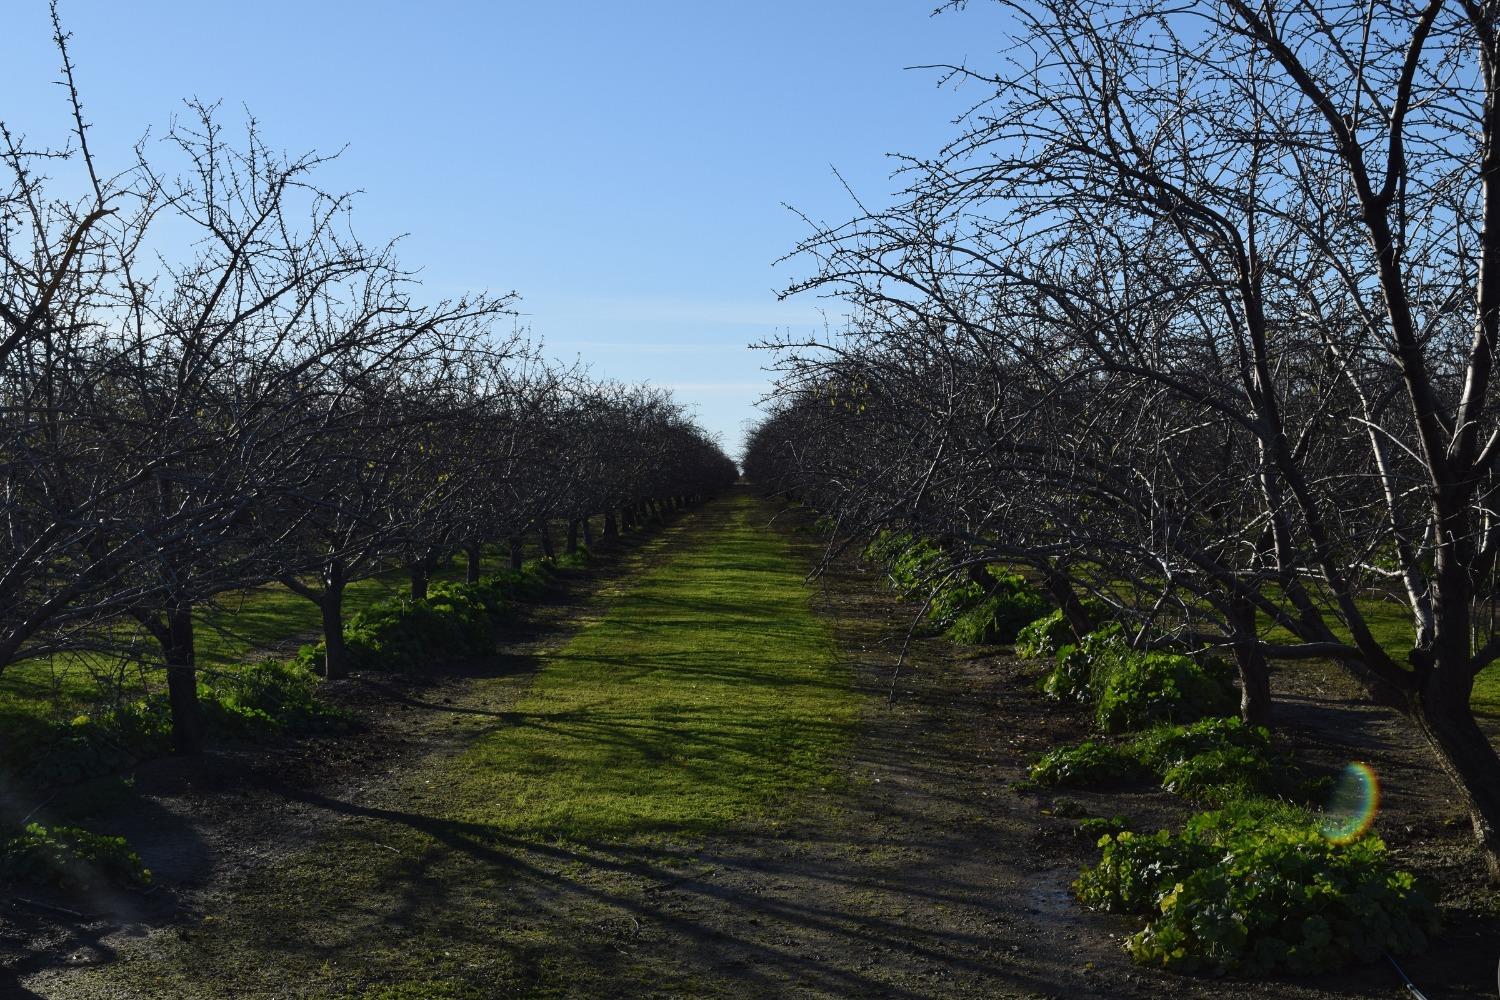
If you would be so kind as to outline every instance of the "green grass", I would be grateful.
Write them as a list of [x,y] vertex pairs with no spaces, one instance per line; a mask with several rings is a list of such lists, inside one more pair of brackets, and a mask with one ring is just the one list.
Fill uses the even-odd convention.
[[514,709],[515,725],[493,733],[468,752],[459,766],[461,818],[511,835],[593,839],[712,828],[753,810],[782,792],[826,778],[829,760],[848,737],[855,704],[826,628],[812,616],[801,564],[783,539],[763,529],[763,512],[744,494],[702,512],[678,555],[647,573],[547,663],[529,693]]
[[[42,720],[67,717],[87,711],[89,706],[118,690],[134,696],[162,687],[161,672],[80,654],[65,654],[49,658],[18,662],[0,671],[0,731],[15,733]],[[321,630],[320,612],[311,602],[276,583],[220,596],[216,606],[199,613],[195,635],[197,662],[206,678],[301,641],[316,640]],[[407,590],[406,573],[396,570],[350,584],[346,591],[344,612],[347,618],[381,600]],[[457,556],[436,574],[436,579],[462,579],[466,564]],[[498,550],[485,554],[485,572],[498,570],[506,558]],[[143,636],[148,660],[155,660],[156,650]]]
[[[17,662],[0,670],[0,731],[20,740],[48,721],[87,713],[92,705],[112,702],[116,692],[132,698],[163,689],[155,645],[141,636],[144,667],[77,653]],[[307,641],[320,637],[320,613],[313,604],[276,583],[222,595],[214,608],[207,608],[197,617],[196,650],[198,664],[206,678]],[[390,596],[407,592],[408,577],[398,568],[352,584],[346,590],[344,611],[347,618]],[[493,545],[484,551],[483,572],[490,573],[509,565],[508,548]],[[467,560],[459,553],[433,575],[435,580],[462,580]],[[526,536],[524,554],[527,559],[540,555],[535,533]],[[565,522],[554,524],[554,540],[560,551],[565,539]],[[596,537],[602,533],[602,516],[591,519]],[[121,626],[133,635],[137,629],[131,624]]]
[[[1360,604],[1371,635],[1400,663],[1405,664],[1409,653],[1412,649],[1415,635],[1412,614],[1408,607],[1395,601],[1371,599]],[[1476,714],[1483,717],[1500,719],[1500,664],[1495,664],[1480,673],[1475,682],[1471,703]],[[1291,636],[1282,629],[1273,629],[1267,637],[1285,642]]]
[[216,899],[206,915],[165,934],[124,944],[120,962],[79,971],[71,984],[80,994],[127,997],[280,995],[293,982],[298,996],[369,1000],[509,996],[738,995],[698,979],[692,968],[629,945],[646,920],[635,921],[643,886],[701,870],[697,834],[741,819],[776,826],[790,792],[825,783],[840,761],[861,704],[827,630],[812,616],[805,560],[763,526],[769,512],[742,494],[706,506],[638,551],[645,568],[635,570],[570,641],[543,659],[535,675],[507,669],[480,680],[454,710],[455,735],[471,741],[464,753],[428,757],[368,802],[324,801],[335,812],[314,843],[255,870],[254,876]]

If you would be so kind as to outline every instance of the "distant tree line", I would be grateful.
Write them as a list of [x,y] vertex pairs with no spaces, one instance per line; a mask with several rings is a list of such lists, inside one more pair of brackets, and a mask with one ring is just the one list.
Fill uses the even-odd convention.
[[[720,489],[737,477],[735,466],[667,393],[595,380],[579,368],[548,364],[520,333],[497,331],[515,296],[482,294],[428,302],[389,244],[367,245],[350,229],[351,196],[321,188],[319,156],[286,157],[268,146],[254,120],[232,139],[216,107],[194,103],[160,140],[139,145],[125,170],[105,174],[95,159],[61,28],[56,36],[73,113],[72,142],[63,150],[33,147],[0,124],[0,667],[63,651],[105,651],[164,665],[177,748],[192,752],[202,741],[194,647],[195,612],[225,592],[279,581],[321,608],[328,676],[343,673],[343,599],[348,584],[399,567],[409,573],[412,597],[421,598],[434,571],[463,552],[475,577],[484,546],[505,545],[519,562],[522,535],[537,534],[545,554],[589,540],[589,517],[603,514],[603,532]],[[69,190],[50,176],[61,171],[82,182]]]
[[1500,317],[1500,19],[1493,4],[1430,0],[1382,5],[1035,0],[1002,4],[1018,25],[1000,71],[950,66],[952,78],[984,93],[940,157],[905,161],[897,202],[835,226],[816,226],[797,254],[812,270],[788,291],[837,295],[853,316],[848,332],[824,342],[782,342],[776,407],[749,441],[746,476],[814,506],[847,538],[898,528],[942,541],[954,569],[991,560],[1027,567],[1082,630],[1085,600],[1126,624],[1136,643],[1219,648],[1237,661],[1246,719],[1264,722],[1272,710],[1269,659],[1327,658],[1341,665],[1374,700],[1409,716],[1456,785],[1494,872],[1500,875],[1500,758],[1469,707],[1476,675],[1500,656],[1497,584],[1500,418],[1494,372]]

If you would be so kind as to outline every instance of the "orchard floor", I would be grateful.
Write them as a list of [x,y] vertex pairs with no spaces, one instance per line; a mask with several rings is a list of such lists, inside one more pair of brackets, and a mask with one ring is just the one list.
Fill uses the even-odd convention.
[[[875,572],[841,561],[798,598],[816,614],[804,620],[785,594],[818,555],[812,537],[775,524],[760,543],[743,536],[773,513],[740,493],[690,514],[650,541],[638,541],[567,598],[538,608],[493,664],[452,670],[421,685],[378,677],[339,682],[332,693],[369,723],[359,736],[229,752],[141,769],[136,805],[104,826],[130,836],[159,878],[154,892],[80,901],[34,895],[0,901],[0,997],[355,997],[368,999],[492,997],[1401,997],[1394,971],[1380,965],[1315,980],[1246,981],[1181,978],[1132,967],[1118,945],[1130,922],[1086,912],[1071,900],[1067,884],[1095,850],[1072,834],[1079,815],[1125,815],[1147,830],[1185,815],[1179,802],[1161,792],[1018,794],[1010,789],[1038,753],[1082,735],[1085,726],[1034,695],[1035,667],[1004,654],[917,640],[892,685],[892,668],[912,611],[885,593]],[[1428,998],[1493,996],[1500,935],[1493,904],[1443,780],[1398,721],[1362,708],[1330,677],[1304,672],[1284,678],[1286,734],[1303,755],[1330,766],[1358,757],[1384,775],[1387,795],[1377,827],[1404,863],[1444,883],[1451,927],[1429,954],[1402,963]],[[685,612],[671,592],[687,571],[719,575],[692,613],[718,620],[708,661],[660,633]],[[650,703],[557,708],[569,688],[600,667],[649,678]],[[540,804],[528,798],[516,775],[548,766],[597,778],[597,801],[583,788]],[[608,757],[580,761],[560,738],[593,732],[599,717],[616,718]],[[640,773],[663,750],[675,782],[640,788],[640,808],[615,779]],[[710,554],[730,534],[742,558],[721,566]],[[758,687],[766,670],[781,678],[770,702]],[[527,727],[550,704],[550,725]]]

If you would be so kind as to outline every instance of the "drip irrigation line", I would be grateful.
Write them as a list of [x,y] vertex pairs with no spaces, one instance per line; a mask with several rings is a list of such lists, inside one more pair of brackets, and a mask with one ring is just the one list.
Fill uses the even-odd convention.
[[1403,982],[1405,991],[1414,1000],[1427,1000],[1426,996],[1416,986],[1392,956],[1388,952],[1384,952],[1385,956]]

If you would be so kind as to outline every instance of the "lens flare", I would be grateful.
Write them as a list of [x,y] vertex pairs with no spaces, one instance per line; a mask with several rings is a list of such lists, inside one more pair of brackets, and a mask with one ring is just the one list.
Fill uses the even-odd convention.
[[1335,784],[1328,805],[1324,811],[1320,832],[1330,841],[1342,844],[1357,840],[1367,832],[1373,823],[1379,808],[1379,788],[1377,776],[1370,766],[1362,762],[1355,762],[1347,765]]

